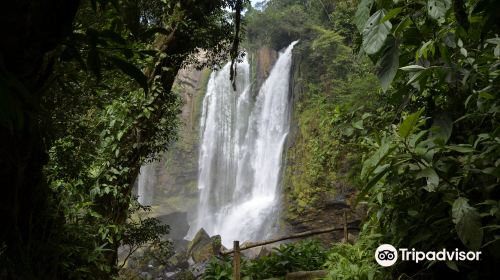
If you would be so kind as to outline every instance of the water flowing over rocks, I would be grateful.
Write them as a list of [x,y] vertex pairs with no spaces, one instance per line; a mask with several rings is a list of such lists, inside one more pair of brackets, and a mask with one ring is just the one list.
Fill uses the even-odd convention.
[[250,241],[263,239],[273,234],[277,229],[277,221],[280,196],[281,170],[284,144],[289,130],[290,108],[290,73],[292,61],[292,49],[297,42],[293,42],[280,55],[255,98],[251,96],[250,64],[245,60],[239,64],[236,91],[234,91],[229,80],[229,63],[219,71],[211,74],[203,104],[203,110],[200,123],[201,139],[198,186],[200,193],[197,216],[192,223],[187,237],[192,238],[198,229],[205,228],[209,234],[221,234],[223,244],[229,246],[233,240]]

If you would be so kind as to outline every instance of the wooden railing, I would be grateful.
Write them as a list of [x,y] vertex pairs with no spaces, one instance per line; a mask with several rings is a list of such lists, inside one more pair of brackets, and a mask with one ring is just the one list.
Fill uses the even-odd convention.
[[245,246],[241,247],[239,241],[233,241],[233,250],[221,251],[221,255],[226,255],[233,254],[233,280],[240,280],[240,275],[241,251],[281,241],[292,239],[302,238],[311,236],[321,234],[338,231],[344,231],[344,242],[348,242],[348,230],[355,230],[359,231],[359,228],[355,227],[348,227],[347,222],[347,215],[344,210],[344,220],[343,227],[333,227],[297,233],[286,236],[276,238],[258,242],[247,243]]

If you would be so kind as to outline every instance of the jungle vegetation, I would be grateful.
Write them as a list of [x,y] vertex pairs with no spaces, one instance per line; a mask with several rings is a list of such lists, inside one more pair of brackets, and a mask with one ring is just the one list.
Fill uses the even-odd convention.
[[[277,49],[298,38],[302,41],[294,51],[296,66],[300,68],[294,82],[298,94],[293,116],[300,128],[295,143],[288,152],[287,160],[292,162],[293,168],[287,167],[284,183],[288,214],[292,219],[314,209],[324,193],[340,191],[344,186],[355,187],[356,196],[351,205],[366,205],[367,212],[358,241],[354,244],[332,244],[323,263],[313,269],[328,269],[331,279],[493,279],[500,256],[500,189],[499,102],[500,73],[499,2],[488,0],[362,1],[313,1],[269,0],[264,10],[255,10],[247,15],[246,33],[253,45],[268,44]],[[479,262],[400,262],[386,269],[375,263],[373,253],[379,244],[390,243],[397,248],[414,248],[425,251],[447,248],[483,252]],[[283,260],[269,269],[259,261],[249,261],[248,268],[259,265],[266,275],[248,274],[248,279],[279,277],[296,268],[278,269],[287,261],[282,248],[275,251],[275,258]],[[221,262],[214,261],[213,267],[220,270]],[[292,252],[301,246],[288,245]]]
[[[150,243],[162,257],[171,254],[170,243],[159,237],[169,230],[153,219],[139,219],[133,214],[144,210],[131,195],[131,188],[142,163],[153,160],[176,140],[180,100],[171,90],[177,71],[188,62],[206,68],[240,56],[240,40],[249,51],[265,44],[277,50],[300,38],[294,54],[301,70],[295,81],[300,89],[294,112],[300,131],[287,157],[296,162],[300,172],[287,173],[286,198],[291,218],[313,208],[323,193],[345,185],[356,188],[356,204],[364,204],[368,209],[356,244],[335,244],[326,249],[311,241],[279,247],[276,254],[261,260],[244,262],[244,274],[247,279],[262,279],[301,269],[328,269],[330,279],[493,279],[500,259],[500,127],[499,123],[500,51],[500,4],[494,0],[314,0],[268,0],[261,10],[252,9],[244,0],[97,0],[37,1],[22,0],[3,3],[0,13],[0,182],[3,191],[0,197],[0,279],[109,279],[118,276],[117,249],[121,244],[134,248]],[[390,243],[397,248],[482,250],[480,262],[401,262],[389,268],[378,267],[371,253],[381,243]],[[231,279],[229,260],[213,260],[205,275],[207,279]],[[202,49],[206,52],[203,61],[197,55]]]
[[[21,0],[2,3],[0,11],[0,145],[1,225],[0,230],[0,279],[107,279],[117,276],[117,249],[122,244],[134,249],[153,242],[161,254],[169,255],[170,244],[159,237],[169,230],[154,219],[138,219],[136,213],[144,210],[131,195],[132,186],[142,163],[155,159],[177,136],[179,98],[171,89],[178,70],[188,63],[210,67],[228,59],[236,60],[239,55],[241,13],[245,2],[238,0],[204,1],[126,0],[98,0],[38,1]],[[204,59],[200,59],[199,50],[204,50]]]

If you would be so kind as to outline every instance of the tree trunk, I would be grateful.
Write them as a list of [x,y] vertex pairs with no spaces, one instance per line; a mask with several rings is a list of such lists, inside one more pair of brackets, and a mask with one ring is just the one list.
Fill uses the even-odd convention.
[[30,1],[4,1],[0,7],[0,71],[0,184],[2,188],[0,199],[0,217],[2,224],[0,231],[0,266],[0,278],[17,279],[32,278],[42,275],[51,278],[57,274],[56,266],[49,265],[57,259],[57,250],[50,243],[51,226],[55,218],[48,209],[49,189],[42,172],[43,168],[48,159],[44,134],[40,120],[39,101],[43,95],[41,91],[52,71],[52,61],[50,54],[72,30],[72,23],[79,5],[79,0],[64,0]]

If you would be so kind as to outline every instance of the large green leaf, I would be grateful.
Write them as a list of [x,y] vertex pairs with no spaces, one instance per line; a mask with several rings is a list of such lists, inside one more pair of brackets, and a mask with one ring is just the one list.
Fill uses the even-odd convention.
[[410,78],[407,83],[407,85],[413,84],[412,85],[418,88],[420,88],[420,86],[418,82],[422,81],[425,82],[427,78],[431,75],[434,68],[430,67],[424,70],[412,72],[410,72]]
[[364,129],[363,124],[363,120],[359,120],[357,121],[352,123],[352,126],[357,129],[362,130]]
[[482,227],[481,218],[478,212],[474,207],[470,206],[467,199],[462,197],[458,197],[454,202],[452,208],[452,216],[455,227],[458,235],[461,241],[469,248],[473,250],[478,250],[481,246],[483,238],[483,231]]
[[457,145],[452,145],[445,147],[447,148],[450,150],[452,150],[461,153],[471,153],[475,151],[475,150],[471,145],[465,144],[461,144]]
[[419,122],[420,115],[421,115],[423,111],[422,109],[406,117],[399,127],[399,131],[398,132],[401,137],[405,138],[409,136],[417,126]]
[[391,140],[387,138],[383,138],[381,144],[379,148],[376,152],[372,154],[372,156],[363,162],[363,165],[361,173],[361,177],[363,178],[367,177],[372,173],[375,168],[379,166],[382,161],[394,148],[391,144]]
[[140,70],[134,65],[120,58],[112,56],[109,57],[109,58],[111,62],[127,75],[134,79],[143,88],[146,94],[148,91],[148,83],[147,78],[141,70]]
[[396,39],[392,38],[388,40],[387,39],[387,43],[383,51],[383,54],[378,63],[377,74],[379,80],[382,88],[385,93],[387,91],[395,76],[397,72],[399,65],[399,51]]
[[376,169],[378,169],[378,173],[373,172],[376,174],[376,175],[368,181],[368,182],[361,190],[357,196],[356,201],[358,201],[358,202],[363,199],[368,192],[375,184],[379,182],[390,169],[390,164],[386,164],[382,166],[378,166],[381,167]]
[[412,20],[408,17],[404,17],[396,27],[393,33],[395,37],[399,38],[403,37],[401,36],[406,29],[412,25]]
[[389,10],[387,14],[382,18],[381,23],[391,19],[395,17],[402,11],[402,7],[399,7]]
[[428,0],[427,3],[427,9],[429,16],[435,19],[439,19],[443,18],[446,14],[446,13],[451,6],[451,0]]
[[385,10],[379,10],[370,17],[366,23],[363,32],[363,48],[367,54],[374,54],[380,51],[384,45],[388,35],[392,29],[392,25],[390,21],[386,21],[380,24],[381,19],[385,16]]
[[406,66],[400,68],[400,69],[407,72],[416,72],[421,71],[426,69],[426,68],[420,65],[408,65]]
[[374,0],[362,0],[358,5],[357,10],[355,14],[354,23],[355,23],[357,27],[359,32],[362,33],[366,23],[370,15],[370,11],[373,4]]
[[444,145],[450,139],[452,132],[452,128],[453,124],[450,118],[446,115],[442,115],[434,119],[433,125],[432,125],[431,129],[431,133],[432,133],[431,137],[435,143]]
[[427,191],[432,192],[438,187],[439,181],[439,177],[435,170],[431,167],[428,167],[418,172],[415,179],[426,178],[427,182],[427,183],[426,187],[424,187]]

